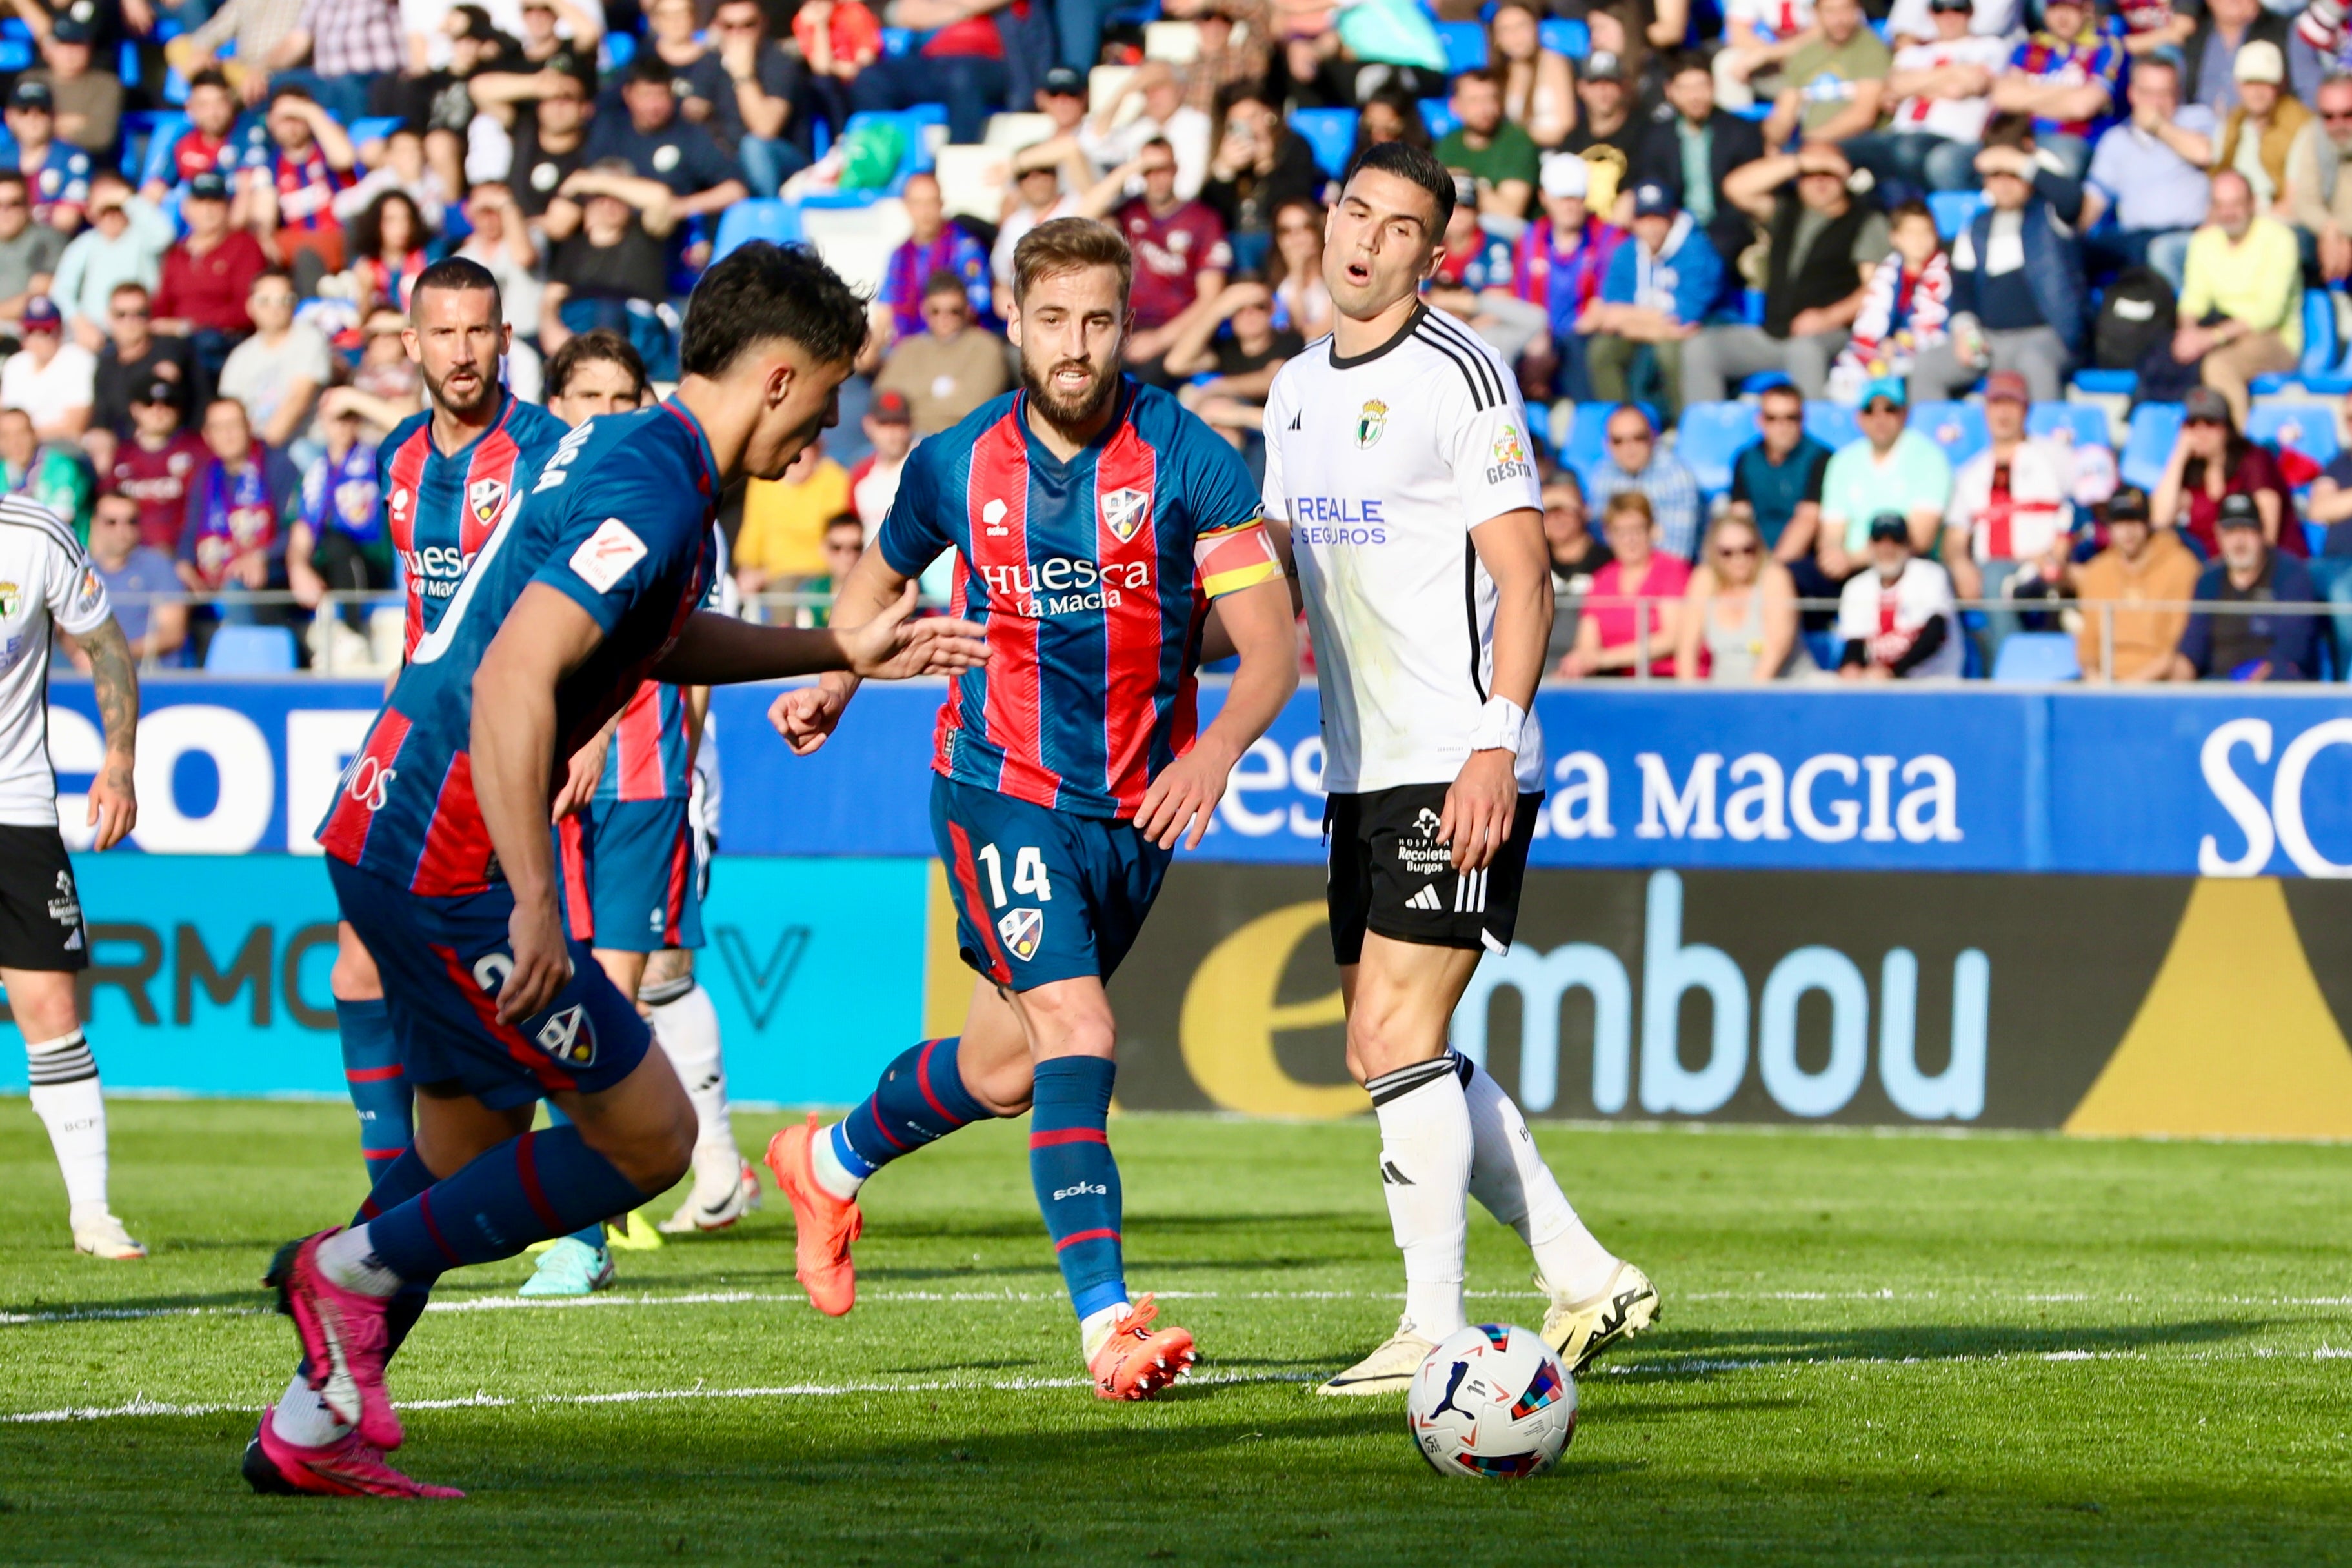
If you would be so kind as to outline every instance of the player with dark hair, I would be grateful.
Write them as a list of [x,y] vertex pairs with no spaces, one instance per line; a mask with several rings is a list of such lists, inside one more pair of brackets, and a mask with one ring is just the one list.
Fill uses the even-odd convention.
[[[1381,1131],[1381,1179],[1407,1275],[1405,1311],[1394,1336],[1318,1390],[1329,1395],[1402,1392],[1435,1342],[1462,1329],[1467,1195],[1473,1194],[1530,1244],[1549,1301],[1543,1334],[1572,1368],[1653,1321],[1658,1298],[1647,1277],[1604,1249],[1570,1206],[1532,1142],[1520,1111],[1484,1069],[1447,1048],[1448,1024],[1483,952],[1507,952],[1544,778],[1541,731],[1528,710],[1540,677],[1554,605],[1528,418],[1508,366],[1482,341],[1420,302],[1455,202],[1453,178],[1433,155],[1395,142],[1357,158],[1327,224],[1323,277],[1338,311],[1334,333],[1291,359],[1275,379],[1266,407],[1265,517],[1291,545],[1318,658],[1328,795],[1329,920],[1347,1015],[1347,1063],[1369,1094]],[[1327,520],[1360,516],[1376,500],[1385,523],[1380,536]]]
[[[974,624],[947,617],[911,621],[912,591],[860,625],[816,630],[757,626],[696,610],[714,563],[712,521],[724,487],[744,475],[775,479],[835,415],[836,392],[866,335],[862,302],[811,250],[755,242],[711,268],[689,304],[680,386],[658,407],[593,419],[566,433],[518,506],[487,539],[435,624],[415,647],[318,831],[341,908],[383,973],[402,1066],[419,1094],[415,1143],[382,1175],[352,1223],[286,1244],[269,1269],[334,1432],[325,1443],[295,1445],[266,1415],[245,1464],[259,1489],[449,1497],[399,1475],[383,1459],[403,1436],[383,1384],[384,1364],[415,1315],[390,1310],[452,1268],[499,1259],[645,1203],[687,1172],[695,1134],[692,1106],[635,1005],[565,929],[551,824],[554,776],[648,677],[683,684],[735,682],[844,668],[884,678],[961,670],[986,658]],[[532,1110],[542,1097],[565,1112],[568,1123],[532,1133]]]
[[[992,662],[957,679],[940,716],[932,786],[932,828],[956,900],[961,956],[980,973],[962,1035],[918,1043],[891,1063],[869,1100],[829,1130],[814,1115],[772,1140],[767,1160],[795,1210],[799,1277],[820,1310],[838,1316],[856,1301],[850,1246],[863,1227],[857,1189],[880,1166],[977,1120],[1029,1113],[1032,1180],[1080,1326],[1082,1353],[1098,1397],[1145,1399],[1172,1383],[1194,1359],[1191,1332],[1162,1325],[1150,1295],[1130,1306],[1122,1266],[1120,1180],[1106,1136],[1117,1029],[1104,986],[1139,934],[1181,837],[1197,846],[1236,762],[1286,704],[1298,679],[1292,609],[1246,471],[1232,447],[1169,395],[1120,374],[1133,258],[1118,231],[1087,218],[1040,223],[1015,247],[1010,339],[1020,348],[1022,391],[995,399],[910,455],[888,518],[835,599],[835,616],[856,620],[901,595],[943,551],[959,555],[954,603],[989,622]],[[856,679],[838,676],[781,696],[771,716],[796,752],[814,751],[839,719]],[[1201,620],[1214,601],[1241,658],[1216,720],[1196,733],[1194,679]]]

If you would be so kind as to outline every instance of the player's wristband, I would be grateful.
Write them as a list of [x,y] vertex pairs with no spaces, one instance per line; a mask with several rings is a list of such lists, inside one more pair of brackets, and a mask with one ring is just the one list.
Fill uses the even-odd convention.
[[1517,757],[1528,715],[1525,710],[1507,698],[1496,697],[1489,700],[1483,708],[1473,734],[1471,745],[1474,752],[1494,749],[1506,750]]

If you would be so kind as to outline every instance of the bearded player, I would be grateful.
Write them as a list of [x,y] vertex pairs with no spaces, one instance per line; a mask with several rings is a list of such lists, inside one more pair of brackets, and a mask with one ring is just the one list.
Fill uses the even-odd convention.
[[[767,1159],[795,1212],[799,1278],[820,1310],[839,1316],[854,1305],[859,1185],[883,1165],[977,1120],[1031,1112],[1032,1181],[1079,1322],[1082,1352],[1098,1397],[1139,1400],[1165,1388],[1192,1363],[1192,1335],[1157,1322],[1150,1296],[1129,1305],[1121,1249],[1121,1183],[1106,1136],[1117,1031],[1104,986],[1135,940],[1181,837],[1197,846],[1236,763],[1296,690],[1297,652],[1289,594],[1259,519],[1257,495],[1234,450],[1170,396],[1119,374],[1133,258],[1116,230],[1071,217],[1038,225],[1015,247],[1010,336],[1020,351],[1023,385],[915,449],[880,534],[845,584],[835,614],[854,623],[894,600],[944,551],[958,553],[954,605],[988,626],[992,661],[958,678],[939,717],[931,804],[933,831],[956,904],[961,954],[980,974],[962,1036],[918,1043],[887,1067],[871,1098],[838,1125],[788,1128],[772,1142]],[[813,752],[837,721],[856,680],[834,677],[780,697],[771,715],[796,752]],[[1193,683],[1202,621],[1213,600],[1241,658],[1218,718],[1196,735]]]

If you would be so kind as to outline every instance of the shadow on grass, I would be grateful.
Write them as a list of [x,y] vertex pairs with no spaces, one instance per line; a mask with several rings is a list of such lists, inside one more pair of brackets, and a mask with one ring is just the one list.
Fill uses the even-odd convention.
[[1617,1374],[1654,1380],[1704,1377],[1738,1367],[1819,1363],[1925,1363],[2005,1358],[2065,1360],[2126,1356],[2158,1351],[2219,1345],[2259,1334],[2274,1324],[2259,1319],[2208,1319],[2167,1323],[2056,1325],[1934,1324],[1714,1331],[1660,1329],[1594,1369],[1587,1376]]
[[257,1283],[253,1289],[215,1292],[149,1296],[119,1296],[88,1299],[35,1299],[28,1302],[0,1304],[0,1317],[21,1315],[58,1321],[95,1321],[144,1317],[181,1311],[245,1308],[266,1310],[274,1305],[274,1296]]

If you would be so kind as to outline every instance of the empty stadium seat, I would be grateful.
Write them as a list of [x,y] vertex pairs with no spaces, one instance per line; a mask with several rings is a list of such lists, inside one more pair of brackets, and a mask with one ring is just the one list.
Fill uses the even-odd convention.
[[1144,25],[1144,56],[1146,59],[1165,61],[1172,66],[1190,66],[1201,58],[1201,40],[1199,25],[1192,21],[1154,21]]
[[1427,99],[1419,100],[1418,107],[1425,127],[1433,140],[1441,140],[1459,126],[1459,121],[1451,109],[1449,100],[1441,99]]
[[883,27],[881,31],[883,52],[887,58],[899,58],[910,53],[914,47],[917,35],[914,30],[901,27]]
[[123,173],[142,186],[149,180],[162,180],[167,186],[176,183],[176,173],[172,167],[172,146],[191,126],[187,114],[175,110],[128,110],[121,117],[124,149]]
[[1591,50],[1590,26],[1585,20],[1571,18],[1557,18],[1543,21],[1538,26],[1541,47],[1580,62],[1589,58]]
[[783,244],[796,242],[802,237],[801,214],[797,205],[778,199],[740,201],[727,209],[719,219],[710,258],[714,263],[745,243],[757,239]]
[[2291,447],[2324,468],[2341,449],[2334,409],[2318,403],[2278,404],[2255,406],[2251,412],[2246,433],[2251,439],[2275,447]]
[[1440,21],[1436,26],[1446,56],[1446,69],[1449,77],[1466,71],[1484,68],[1487,62],[1488,50],[1486,28],[1479,23],[1473,21],[1451,22]]
[[2028,435],[2042,438],[2062,429],[2071,429],[2076,445],[2107,445],[2111,438],[2105,412],[2094,405],[2060,402],[2045,402],[2032,405],[2027,423]]
[[1988,204],[1981,191],[1933,192],[1927,197],[1939,233],[1948,242],[1958,236]]
[[381,116],[354,120],[348,127],[348,134],[355,146],[362,146],[371,142],[385,139],[406,121],[400,116]]
[[2127,441],[2118,462],[2121,479],[2152,492],[2160,481],[2177,440],[2183,417],[2182,405],[2171,403],[2151,403],[2140,405],[2132,414]]
[[933,172],[939,181],[946,210],[951,215],[965,215],[992,223],[1002,216],[1003,200],[1011,183],[1012,154],[1000,148],[950,143],[938,148]]
[[2132,370],[2084,369],[2074,374],[2070,381],[2074,387],[2087,394],[2130,396],[2136,394],[2137,385],[2137,372]]
[[831,206],[814,200],[803,203],[800,216],[803,237],[852,287],[869,291],[879,289],[890,253],[912,233],[903,202],[887,197],[851,205]]
[[216,628],[207,649],[204,667],[209,673],[245,676],[290,673],[298,668],[298,644],[293,631],[282,626],[223,625]]
[[1051,117],[1041,112],[998,112],[988,119],[983,133],[982,145],[1016,152],[1050,139],[1055,134],[1054,122]]
[[1319,170],[1335,179],[1341,175],[1352,150],[1358,129],[1359,112],[1349,109],[1301,109],[1292,114],[1289,125],[1309,144]]
[[1855,409],[1843,405],[1824,401],[1807,401],[1804,409],[1804,426],[1807,433],[1834,451],[1862,437]]
[[1760,430],[1756,406],[1740,401],[1692,404],[1685,407],[1679,424],[1675,454],[1693,472],[1702,489],[1712,495],[1728,490],[1733,463],[1738,452],[1758,438]]
[[2046,684],[2081,680],[2083,673],[2074,636],[2062,632],[2016,632],[2002,641],[1990,678],[1994,684]]
[[2337,358],[2336,311],[2331,295],[2326,289],[2305,289],[2301,314],[2305,346],[2294,374],[2269,374],[2254,377],[2249,384],[2252,394],[2269,396],[2305,378],[2324,378],[2330,373]]
[[1910,407],[1908,426],[1927,436],[1940,447],[1955,469],[1989,446],[1990,438],[1981,405],[1960,402],[1923,402]]

